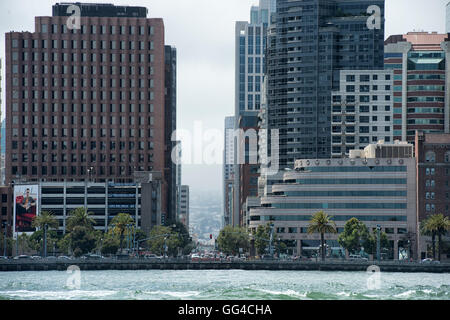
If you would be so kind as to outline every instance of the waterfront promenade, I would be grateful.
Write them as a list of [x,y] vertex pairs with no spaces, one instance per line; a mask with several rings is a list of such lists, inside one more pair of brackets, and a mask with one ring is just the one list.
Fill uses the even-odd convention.
[[266,261],[262,260],[252,261],[228,262],[192,262],[188,260],[171,259],[163,260],[130,259],[126,260],[107,259],[95,260],[80,260],[56,260],[52,261],[44,260],[14,260],[0,261],[0,272],[13,271],[50,271],[54,270],[65,271],[70,266],[76,265],[82,270],[230,270],[234,269],[241,270],[254,270],[313,271],[367,271],[368,267],[375,265],[379,267],[381,272],[413,272],[436,273],[450,273],[450,263],[432,264],[427,264],[412,262],[381,261],[380,263],[373,261],[324,261],[326,262],[304,261],[295,262],[289,261]]

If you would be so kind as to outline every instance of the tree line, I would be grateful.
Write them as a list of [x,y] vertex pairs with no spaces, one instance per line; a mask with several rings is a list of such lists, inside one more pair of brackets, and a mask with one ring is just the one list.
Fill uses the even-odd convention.
[[[90,253],[99,252],[104,255],[114,255],[122,252],[126,249],[135,248],[137,252],[141,246],[155,254],[161,255],[165,253],[174,256],[179,253],[186,254],[190,253],[194,247],[193,243],[185,226],[180,223],[174,223],[169,226],[154,226],[148,234],[137,228],[134,220],[129,214],[119,213],[111,220],[107,231],[95,230],[95,221],[92,217],[92,213],[83,208],[77,208],[70,213],[66,221],[65,234],[61,234],[56,231],[59,226],[58,220],[50,211],[43,211],[33,219],[32,226],[37,230],[32,235],[22,234],[15,240],[11,238],[7,239],[8,252],[12,252],[14,245],[20,248],[18,253],[23,254],[34,251],[44,255],[44,237],[47,244],[47,253],[57,249],[57,253],[78,257]],[[0,246],[4,247],[2,234]]]
[[[272,222],[268,222],[266,225],[259,225],[255,232],[250,235],[245,228],[228,226],[221,230],[217,240],[217,244],[219,249],[226,254],[235,256],[243,251],[248,253],[252,241],[254,241],[254,246],[260,256],[270,251],[269,247],[272,243],[272,249],[279,252],[286,252],[287,246],[271,228]],[[350,254],[357,254],[374,255],[377,253],[378,231],[375,229],[371,230],[362,222],[355,218],[351,218],[346,222],[343,230],[339,235],[337,240],[340,246]],[[438,259],[441,260],[441,253],[444,247],[443,237],[450,229],[450,220],[442,214],[431,215],[421,223],[420,230],[422,236],[431,236],[432,240],[432,253],[433,259],[436,259],[436,246],[438,247]],[[312,216],[307,229],[308,234],[320,234],[320,245],[319,249],[322,260],[325,260],[326,254],[326,249],[325,234],[337,234],[337,228],[332,216],[330,216],[323,211],[320,211]],[[379,234],[380,249],[387,250],[390,244],[386,233],[381,230]],[[409,250],[411,250],[413,235],[409,233],[404,235],[404,240],[409,243]],[[438,241],[438,245],[436,245],[436,238]]]

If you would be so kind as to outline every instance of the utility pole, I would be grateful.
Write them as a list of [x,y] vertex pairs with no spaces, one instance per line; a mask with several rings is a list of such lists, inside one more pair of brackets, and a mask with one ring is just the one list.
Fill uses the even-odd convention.
[[377,259],[379,263],[380,261],[380,246],[381,248],[380,244],[381,230],[381,226],[379,225],[377,225]]
[[274,225],[272,224],[270,224],[270,234],[269,251],[272,258],[273,258],[273,233]]

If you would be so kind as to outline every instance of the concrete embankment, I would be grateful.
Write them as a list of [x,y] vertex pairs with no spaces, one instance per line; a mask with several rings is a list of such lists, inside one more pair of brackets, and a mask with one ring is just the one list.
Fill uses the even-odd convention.
[[78,260],[56,261],[35,261],[31,260],[21,261],[0,261],[0,271],[53,271],[51,270],[65,271],[68,267],[73,265],[78,266],[80,270],[229,270],[233,269],[248,270],[261,270],[308,271],[367,271],[370,266],[375,265],[379,267],[381,272],[413,272],[436,273],[450,273],[450,264],[426,264],[406,262],[405,263],[393,262],[324,262],[300,262],[278,261],[273,262],[259,261],[233,262],[206,262],[172,261],[124,260],[115,260],[103,259],[94,261]]

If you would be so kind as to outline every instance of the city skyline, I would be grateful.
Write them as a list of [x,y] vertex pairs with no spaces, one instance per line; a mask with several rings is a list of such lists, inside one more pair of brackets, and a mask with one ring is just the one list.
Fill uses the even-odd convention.
[[[234,0],[225,2],[205,0],[181,1],[174,0],[156,1],[150,4],[144,1],[137,0],[132,4],[149,8],[149,16],[163,18],[166,29],[166,43],[175,46],[178,52],[178,128],[192,131],[195,121],[203,121],[204,129],[224,130],[224,117],[233,115],[234,105],[234,30],[236,21],[248,21],[251,6],[259,4],[257,0],[250,1]],[[419,1],[400,1],[387,0],[386,5],[386,27],[385,38],[394,34],[401,34],[415,30],[445,32],[445,6],[448,2],[443,0],[426,3]],[[2,10],[0,28],[3,37],[0,42],[1,56],[4,57],[4,33],[11,31],[34,31],[33,16],[51,16],[51,7],[56,1],[35,2],[29,1],[19,1]],[[199,192],[204,189],[221,191],[222,164],[206,165],[196,164],[194,165],[183,165],[183,183],[191,186],[193,192]],[[197,17],[196,23],[189,23],[187,20],[194,15]],[[117,5],[127,4],[123,1],[113,1]],[[210,49],[206,50],[202,43],[208,43]],[[425,10],[430,13],[426,16],[420,15]],[[88,3],[95,2],[103,3],[106,1],[84,1]],[[6,114],[2,105],[2,118]],[[407,4],[409,11],[402,10]],[[218,28],[207,28],[213,24]],[[201,79],[215,79],[212,81],[205,81]],[[198,11],[203,13],[199,19]],[[195,74],[194,81],[191,74]]]

